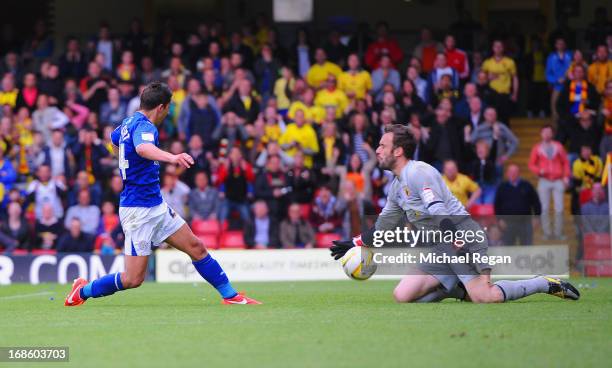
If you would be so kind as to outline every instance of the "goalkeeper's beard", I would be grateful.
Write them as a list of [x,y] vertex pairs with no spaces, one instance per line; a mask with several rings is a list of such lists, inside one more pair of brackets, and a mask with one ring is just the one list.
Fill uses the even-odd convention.
[[379,167],[384,170],[393,170],[395,166],[397,161],[395,157],[393,156],[389,156],[389,157],[379,160]]

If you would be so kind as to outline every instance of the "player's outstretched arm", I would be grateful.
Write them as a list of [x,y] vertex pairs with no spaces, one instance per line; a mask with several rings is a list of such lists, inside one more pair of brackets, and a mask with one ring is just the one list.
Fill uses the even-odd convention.
[[141,143],[136,148],[136,152],[142,157],[151,160],[155,161],[159,161],[181,166],[185,168],[190,168],[194,164],[194,160],[190,155],[186,153],[182,153],[175,155],[160,149],[152,143]]

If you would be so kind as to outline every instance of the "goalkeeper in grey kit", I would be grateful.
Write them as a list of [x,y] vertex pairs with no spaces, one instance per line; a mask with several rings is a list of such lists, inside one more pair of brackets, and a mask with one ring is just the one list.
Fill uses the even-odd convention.
[[[416,144],[407,126],[400,125],[391,125],[386,128],[376,151],[379,166],[383,169],[392,171],[395,175],[385,206],[377,219],[374,229],[351,240],[336,241],[330,249],[334,258],[339,259],[353,246],[370,246],[374,230],[393,230],[400,226],[404,226],[406,220],[418,228],[435,229],[442,231],[475,231],[480,228],[463,206],[447,188],[439,172],[427,163],[412,160]],[[456,298],[481,303],[489,303],[502,302],[519,299],[536,293],[546,293],[566,299],[578,300],[580,296],[578,290],[569,283],[555,278],[541,276],[530,279],[513,281],[502,280],[495,283],[491,282],[489,264],[472,263],[420,263],[418,272],[404,276],[392,294],[397,302],[435,302],[448,298]],[[450,244],[435,244],[433,250],[451,255],[473,254],[486,255],[488,244],[485,237],[484,241],[467,243],[461,247]]]

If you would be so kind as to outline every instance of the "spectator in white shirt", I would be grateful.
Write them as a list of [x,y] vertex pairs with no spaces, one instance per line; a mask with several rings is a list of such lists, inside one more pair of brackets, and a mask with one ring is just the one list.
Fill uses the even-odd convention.
[[178,179],[177,170],[175,166],[170,165],[166,167],[163,179],[163,185],[161,189],[162,196],[165,202],[177,213],[182,217],[186,219],[186,208],[185,208],[190,190],[188,186]]
[[49,166],[44,164],[39,166],[37,172],[37,179],[30,183],[27,189],[27,201],[23,208],[26,208],[28,204],[34,202],[35,207],[35,215],[37,219],[42,218],[42,209],[45,204],[50,204],[53,208],[53,212],[57,218],[62,218],[64,214],[61,198],[66,194],[66,188],[64,182],[56,179],[51,179],[51,171]]
[[50,106],[48,96],[44,94],[38,95],[37,104],[37,108],[32,115],[33,125],[34,129],[42,134],[45,141],[49,141],[51,138],[51,131],[55,129],[60,129],[65,127],[69,122],[68,116],[55,106]]
[[84,189],[79,192],[78,199],[78,204],[73,206],[69,207],[65,218],[65,226],[67,230],[70,230],[70,225],[73,219],[76,218],[81,221],[81,228],[84,233],[96,235],[100,221],[100,208],[91,204],[90,194],[88,189]]

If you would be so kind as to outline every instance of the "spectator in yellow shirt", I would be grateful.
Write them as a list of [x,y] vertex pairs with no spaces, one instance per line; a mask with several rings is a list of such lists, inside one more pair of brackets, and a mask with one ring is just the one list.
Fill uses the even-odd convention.
[[291,104],[291,99],[293,95],[295,88],[296,81],[293,74],[292,70],[288,67],[281,67],[281,78],[277,79],[274,86],[274,94],[276,98],[277,102],[277,108],[280,114],[284,116],[286,115]]
[[14,78],[12,74],[7,73],[2,79],[0,94],[0,106],[8,105],[12,108],[15,108],[16,104],[17,97],[19,90],[15,86],[15,82]]
[[596,155],[592,155],[592,148],[587,145],[581,147],[580,156],[579,158],[575,160],[572,166],[572,174],[575,186],[581,190],[591,188],[594,182],[600,181],[602,176],[603,166],[601,159]]
[[504,56],[504,47],[501,41],[497,40],[493,42],[493,56],[485,60],[482,66],[482,70],[488,73],[490,87],[500,94],[510,94],[512,91],[513,100],[516,100],[516,96],[518,95],[518,80],[515,62],[510,58]]
[[315,59],[316,63],[309,68],[306,78],[308,84],[312,87],[316,89],[323,87],[324,82],[327,80],[327,76],[330,74],[334,75],[337,78],[342,72],[339,66],[331,62],[327,61],[326,53],[323,48],[317,48],[315,52]]
[[275,108],[271,106],[267,106],[260,118],[264,120],[264,134],[263,141],[264,143],[273,142],[278,142],[285,129],[285,123],[282,117],[277,113]]
[[601,45],[597,47],[595,60],[588,68],[588,81],[595,86],[598,93],[603,94],[605,90],[605,85],[607,81],[612,80],[612,61],[608,60],[608,51],[606,45]]
[[516,64],[511,58],[504,56],[504,47],[501,40],[494,40],[492,48],[493,52],[493,56],[484,61],[481,68],[482,71],[486,72],[489,80],[489,85],[493,90],[497,92],[492,105],[496,107],[501,121],[507,124],[512,110],[512,104],[517,102],[519,86]]
[[294,120],[296,111],[301,110],[304,112],[306,120],[309,122],[314,123],[321,124],[325,116],[325,110],[321,107],[314,104],[314,96],[315,98],[314,89],[308,88],[301,94],[301,100],[297,100],[293,102],[290,106],[288,111],[287,116],[290,120]]
[[320,106],[325,109],[333,106],[336,110],[336,118],[340,118],[343,116],[346,109],[349,103],[349,101],[345,93],[341,90],[337,88],[337,81],[334,75],[330,74],[327,78],[326,84],[326,88],[318,91],[315,100],[315,105]]
[[313,162],[313,156],[319,152],[319,147],[317,135],[315,131],[310,124],[307,124],[303,110],[297,110],[295,116],[294,123],[289,124],[279,140],[281,147],[290,157],[294,156],[298,149],[304,153],[304,163],[307,168],[312,168]]
[[451,160],[444,161],[443,172],[443,180],[453,195],[464,205],[466,209],[470,207],[477,201],[481,194],[481,189],[479,185],[467,176],[458,172],[458,169],[455,161]]
[[370,73],[360,68],[360,64],[359,57],[354,52],[348,56],[348,70],[341,74],[338,79],[339,83],[339,88],[346,94],[349,99],[365,99],[369,91],[372,87],[372,82]]
[[172,92],[172,98],[171,103],[174,107],[173,109],[173,113],[168,116],[176,126],[178,119],[183,103],[187,96],[187,91],[181,87],[179,81],[177,77],[172,75],[167,78],[167,83]]

